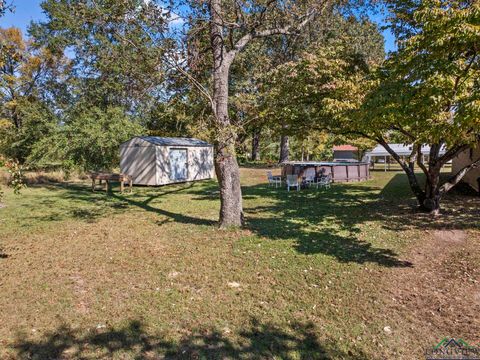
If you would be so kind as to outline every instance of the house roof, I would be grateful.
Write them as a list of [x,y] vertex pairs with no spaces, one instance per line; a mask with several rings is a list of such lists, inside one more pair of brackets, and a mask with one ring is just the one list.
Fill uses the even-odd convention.
[[139,138],[152,144],[158,146],[179,146],[196,147],[200,147],[213,146],[205,141],[194,138],[172,137],[167,137],[145,136],[141,136],[137,138]]
[[333,151],[358,151],[358,148],[354,146],[345,144],[346,145],[338,145],[333,147]]
[[[388,144],[391,149],[398,155],[403,156],[409,156],[412,151],[412,145],[398,144]],[[390,156],[386,149],[381,145],[377,145],[375,148],[365,154],[366,157],[377,156]],[[421,154],[428,155],[430,151],[430,145],[422,145],[421,150]],[[446,148],[443,146],[440,150],[440,155],[442,155],[446,152]]]

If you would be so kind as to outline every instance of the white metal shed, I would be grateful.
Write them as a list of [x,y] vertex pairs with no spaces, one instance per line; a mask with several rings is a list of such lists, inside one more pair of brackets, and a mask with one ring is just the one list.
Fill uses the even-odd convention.
[[201,140],[192,138],[174,138],[147,136],[132,137],[132,139],[120,145],[120,164],[121,172],[131,176],[133,180],[133,184],[142,185],[161,185],[214,178],[213,145]]

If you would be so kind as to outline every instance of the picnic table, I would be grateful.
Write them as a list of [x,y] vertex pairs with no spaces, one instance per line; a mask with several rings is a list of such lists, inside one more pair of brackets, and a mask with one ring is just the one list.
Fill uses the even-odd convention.
[[124,185],[127,181],[131,192],[132,190],[133,181],[131,176],[126,174],[118,173],[113,173],[95,172],[90,174],[92,181],[92,192],[96,191],[95,190],[96,182],[98,179],[100,186],[102,183],[102,181],[105,181],[105,191],[108,192],[110,187],[110,181],[115,181],[120,182],[120,188],[122,193],[124,190]]

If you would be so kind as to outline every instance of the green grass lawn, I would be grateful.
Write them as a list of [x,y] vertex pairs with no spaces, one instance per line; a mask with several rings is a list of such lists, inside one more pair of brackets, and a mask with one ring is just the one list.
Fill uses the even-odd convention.
[[[454,194],[445,201],[444,215],[437,219],[415,212],[415,202],[409,191],[405,177],[399,172],[374,172],[371,180],[362,183],[334,184],[330,190],[306,190],[294,192],[268,187],[263,169],[242,169],[242,177],[246,226],[240,230],[218,230],[215,223],[219,212],[218,189],[214,181],[154,188],[135,187],[132,194],[91,192],[88,183],[55,184],[28,187],[19,197],[6,190],[5,208],[0,209],[0,358],[69,359],[156,359],[160,358],[311,359],[323,358],[346,359],[418,359],[425,348],[449,335],[478,342],[478,320],[474,319],[480,300],[478,285],[478,199]],[[435,243],[437,234],[446,229],[464,232],[468,241]],[[444,287],[464,280],[463,264],[474,281],[466,281],[463,287]],[[435,306],[435,298],[449,311],[430,314],[430,302]],[[439,288],[451,295],[451,299],[431,296]],[[456,307],[473,300],[471,310]],[[444,247],[442,254],[434,252],[440,245]]]

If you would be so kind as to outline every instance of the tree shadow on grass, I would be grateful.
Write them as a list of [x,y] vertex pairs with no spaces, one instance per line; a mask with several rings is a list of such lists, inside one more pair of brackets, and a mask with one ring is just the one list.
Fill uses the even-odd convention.
[[126,202],[130,205],[138,207],[146,211],[151,212],[168,217],[178,223],[187,224],[199,225],[212,226],[217,222],[211,220],[195,217],[190,216],[172,212],[156,207],[150,205],[149,202],[157,198],[162,195],[148,197],[148,201],[137,201],[124,196],[116,194],[112,194],[113,197]]
[[287,326],[280,326],[269,323],[261,323],[255,319],[251,319],[250,323],[243,329],[233,336],[228,336],[215,329],[204,329],[193,333],[177,341],[168,340],[159,335],[153,335],[147,332],[144,324],[139,321],[131,321],[126,326],[115,329],[104,329],[97,331],[81,332],[64,325],[52,332],[46,333],[38,340],[30,340],[25,336],[19,335],[11,347],[22,359],[85,359],[89,358],[108,359],[120,356],[127,356],[134,359],[157,359],[161,358],[172,359],[269,359],[273,358],[290,359],[315,359],[344,358],[367,359],[364,354],[353,350],[347,354],[337,349],[333,343],[320,343],[315,326],[311,323],[294,323]]
[[334,257],[340,262],[354,262],[359,264],[372,263],[387,267],[413,267],[412,263],[408,261],[400,260],[397,253],[394,250],[377,247],[366,241],[359,240],[354,233],[359,230],[352,227],[350,236],[342,236],[335,230],[330,229],[320,230],[307,230],[308,226],[285,220],[281,220],[270,218],[251,218],[249,221],[249,228],[262,236],[272,239],[294,239],[295,243],[294,247],[300,254],[322,254]]
[[[313,189],[288,192],[282,188],[276,188],[263,184],[243,187],[247,227],[263,237],[279,240],[292,239],[296,242],[295,249],[302,254],[316,254],[321,253],[335,257],[342,262],[354,262],[362,264],[370,262],[389,267],[413,266],[408,262],[398,259],[398,255],[392,249],[375,246],[369,241],[362,239],[362,234],[369,223],[374,222],[380,227],[390,231],[398,232],[410,229],[463,229],[478,228],[478,222],[480,199],[450,195],[444,201],[444,213],[441,217],[433,219],[429,215],[418,212],[405,175],[399,173],[394,175],[387,185],[382,188],[365,183],[334,184],[330,190],[317,190]],[[210,226],[215,225],[215,221],[166,210],[159,207],[159,201],[163,196],[182,192],[190,195],[193,201],[210,201],[218,199],[218,186],[212,182],[199,184],[177,185],[166,188],[136,188],[133,194],[122,194],[114,192],[107,196],[103,193],[92,193],[88,187],[76,185],[63,189],[62,198],[70,200],[75,205],[83,205],[98,202],[101,206],[74,209],[70,208],[63,211],[67,216],[89,221],[113,212],[122,212],[133,207],[161,215],[178,223]]]
[[[443,215],[435,219],[429,215],[418,211],[415,200],[410,191],[405,174],[395,174],[386,186],[382,188],[363,183],[335,184],[328,190],[305,189],[299,192],[261,185],[249,186],[242,188],[246,197],[266,205],[244,206],[248,221],[247,226],[256,233],[264,237],[276,240],[291,239],[295,241],[295,249],[304,254],[315,254],[320,253],[335,257],[339,262],[374,263],[388,267],[407,267],[414,266],[409,262],[398,259],[398,254],[392,249],[374,246],[364,234],[370,224],[376,223],[381,228],[394,232],[399,232],[414,229],[470,229],[479,227],[479,199],[450,195],[445,199]],[[381,234],[371,234],[378,238]]]
[[[410,189],[406,175],[402,173],[397,173],[391,179],[386,186],[382,188],[379,194],[379,203],[381,211],[377,216],[381,216],[385,221],[385,228],[392,230],[402,230],[406,228],[411,228],[435,230],[452,229],[461,230],[476,229],[480,229],[480,197],[469,194],[464,194],[454,188],[443,197],[441,203],[441,214],[438,216],[433,216],[427,213],[420,211]],[[451,176],[447,173],[441,173],[444,182]],[[419,177],[420,181],[424,182],[424,177],[422,173]],[[406,200],[410,199],[410,206],[406,206]]]
[[[371,243],[357,239],[357,234],[362,231],[358,225],[377,217],[376,213],[384,211],[377,208],[379,188],[365,185],[348,184],[342,185],[337,184],[327,191],[310,189],[294,192],[288,192],[282,188],[271,187],[265,184],[242,187],[247,222],[246,227],[263,237],[276,240],[292,239],[296,242],[295,249],[299,252],[305,254],[316,254],[321,253],[335,257],[341,262],[354,262],[362,264],[370,261],[386,267],[407,267],[412,266],[411,262],[399,260],[396,253],[392,250],[375,247]],[[196,195],[195,200],[212,200],[215,195],[213,189],[199,189],[190,191]],[[319,228],[319,222],[327,218],[331,226]],[[248,206],[249,202],[262,205]]]
[[[74,219],[89,222],[93,222],[100,218],[110,215],[124,212],[134,207],[150,212],[167,217],[179,223],[210,226],[216,223],[211,220],[186,215],[165,210],[151,203],[165,196],[182,192],[186,193],[195,186],[195,183],[186,183],[188,184],[175,185],[173,189],[164,187],[145,187],[135,188],[132,193],[122,193],[114,191],[110,191],[107,193],[100,191],[92,192],[90,187],[82,184],[58,184],[38,185],[34,187],[41,187],[48,190],[58,192],[58,199],[54,197],[50,198],[46,197],[38,201],[39,205],[48,207],[51,211],[36,215],[31,216],[30,220],[39,220],[47,222],[58,221],[68,219]],[[68,199],[68,203],[61,202]],[[24,220],[30,219],[28,217],[24,217]],[[24,206],[30,206],[29,203]]]

